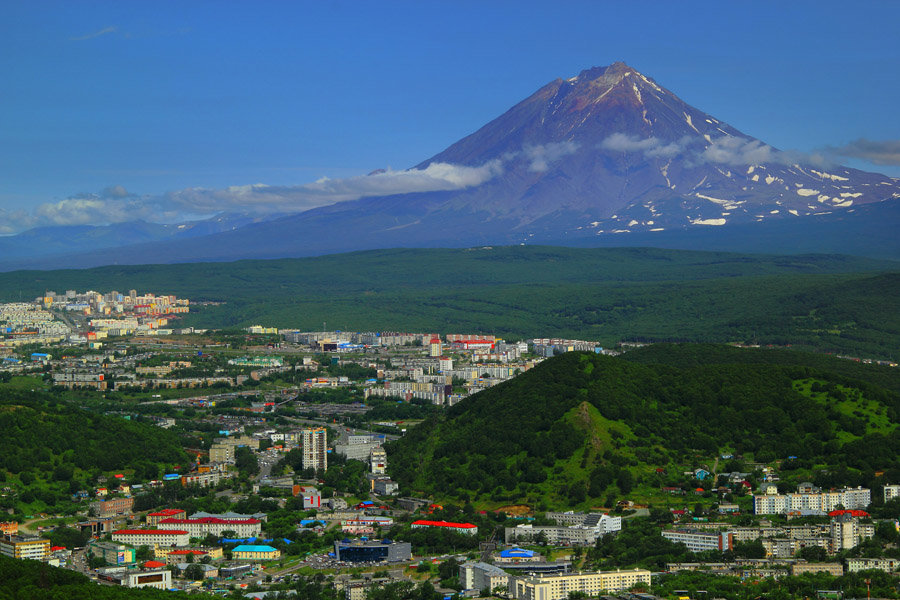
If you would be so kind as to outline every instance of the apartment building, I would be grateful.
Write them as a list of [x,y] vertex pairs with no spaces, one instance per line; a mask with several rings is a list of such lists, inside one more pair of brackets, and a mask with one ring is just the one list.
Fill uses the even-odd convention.
[[791,575],[796,576],[808,573],[816,573],[823,572],[836,577],[844,576],[844,566],[840,563],[794,563],[791,568]]
[[126,529],[113,532],[111,537],[113,541],[126,543],[135,546],[146,545],[152,547],[159,545],[170,545],[184,546],[188,545],[190,538],[188,531],[183,529],[173,529],[169,530],[161,529],[149,530],[151,529],[142,530]]
[[778,494],[774,486],[770,486],[763,495],[754,495],[754,512],[759,515],[766,514],[784,514],[795,511],[801,514],[824,514],[835,510],[841,507],[845,509],[864,509],[868,507],[871,501],[871,490],[862,487],[823,492]]
[[100,501],[92,502],[89,506],[89,510],[93,512],[98,518],[102,518],[133,513],[134,497],[128,497],[126,498],[116,498]]
[[677,530],[666,530],[662,532],[662,537],[674,542],[679,543],[686,546],[689,551],[694,552],[700,552],[708,550],[713,550],[724,551],[733,549],[734,541],[734,534],[731,532],[720,532],[691,529],[679,529]]
[[164,509],[157,512],[151,512],[146,515],[146,522],[148,526],[155,527],[161,520],[171,518],[183,518],[186,516],[186,512],[182,509]]
[[258,536],[261,532],[261,521],[255,518],[243,519],[225,519],[213,517],[203,518],[171,518],[163,519],[158,522],[157,527],[162,530],[186,530],[191,537],[201,538],[211,534],[219,537],[226,531],[233,531],[237,537],[244,538]]
[[532,540],[542,537],[551,544],[577,546],[594,545],[599,538],[607,534],[621,530],[622,525],[621,518],[599,513],[548,513],[547,516],[561,524],[557,526],[536,526],[528,524],[505,528],[505,542],[510,543],[520,540],[525,541]]
[[896,498],[900,498],[900,485],[885,485],[883,489],[884,498],[884,502],[886,503]]
[[0,555],[18,559],[27,559],[45,561],[49,557],[50,551],[50,541],[36,536],[8,535],[0,539]]
[[500,586],[508,588],[510,576],[502,569],[494,565],[482,562],[472,562],[460,565],[459,576],[459,581],[464,590],[493,590]]
[[886,572],[895,572],[900,566],[900,559],[896,558],[865,558],[860,557],[856,558],[847,558],[847,572],[856,572],[864,570],[878,570]]
[[327,469],[327,432],[325,427],[318,427],[317,428],[303,429],[301,435],[302,468],[305,469],[311,468],[319,470],[323,470]]
[[650,586],[651,580],[651,571],[642,569],[596,572],[564,574],[543,574],[515,579],[511,591],[515,600],[563,600],[573,592],[580,592],[589,597],[599,597],[602,593],[624,591],[641,584]]

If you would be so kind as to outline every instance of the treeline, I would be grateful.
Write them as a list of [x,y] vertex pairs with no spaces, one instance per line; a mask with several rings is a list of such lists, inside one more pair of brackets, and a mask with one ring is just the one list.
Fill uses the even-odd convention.
[[[175,466],[187,465],[190,460],[182,449],[178,435],[150,424],[91,412],[57,401],[46,393],[3,390],[0,400],[0,482],[13,487],[14,493],[6,495],[0,501],[0,507],[7,509],[21,508],[20,503],[41,509],[69,512],[73,506],[70,495],[97,484],[99,477],[112,471],[128,472],[128,483],[138,483],[159,478]],[[108,481],[107,487],[116,487],[118,479]]]
[[0,468],[14,474],[36,469],[49,474],[56,468],[62,469],[57,479],[68,479],[73,468],[105,471],[127,469],[134,469],[138,479],[157,478],[163,466],[184,462],[188,458],[180,446],[177,435],[155,426],[118,417],[92,413],[55,400],[47,394],[36,392],[23,392],[4,390],[0,399],[0,429],[5,433],[0,438]]
[[[583,353],[568,353],[545,362],[517,378],[484,391],[429,419],[389,446],[391,475],[409,490],[443,495],[452,490],[513,500],[525,493],[538,496],[545,492],[575,503],[611,490],[626,495],[632,483],[624,472],[634,472],[642,464],[674,461],[686,455],[712,456],[724,449],[765,461],[794,456],[801,460],[863,475],[876,469],[900,474],[900,432],[897,427],[900,399],[897,393],[863,380],[852,380],[793,363],[804,357],[784,355],[783,364],[759,364],[737,361],[717,364],[718,348],[695,349],[694,367],[660,364],[667,351],[677,355],[679,347],[655,349],[655,363],[639,364],[633,360]],[[838,414],[830,406],[795,390],[793,381],[810,377],[827,382],[834,379],[862,386],[866,401],[882,408],[892,426],[870,433],[863,417]]]
[[[195,594],[148,589],[133,589],[97,584],[84,575],[64,569],[53,567],[38,561],[13,559],[0,555],[0,600],[142,600],[192,598],[198,598]],[[214,596],[203,594],[199,598],[213,598]]]
[[[610,344],[620,340],[714,342],[741,341],[769,344],[800,344],[817,349],[896,359],[900,334],[900,278],[896,263],[840,256],[768,256],[635,248],[586,249],[522,246],[480,250],[422,249],[382,250],[312,258],[226,263],[108,267],[78,271],[0,273],[0,289],[24,290],[27,297],[41,294],[50,278],[61,288],[82,289],[87,286],[121,289],[137,287],[170,291],[195,300],[219,300],[227,303],[188,314],[182,323],[207,328],[245,326],[259,322],[281,327],[317,328],[324,320],[344,330],[416,330],[449,333],[448,326],[455,331],[489,331],[507,337],[548,336],[594,339]],[[277,289],[267,284],[279,280]]]

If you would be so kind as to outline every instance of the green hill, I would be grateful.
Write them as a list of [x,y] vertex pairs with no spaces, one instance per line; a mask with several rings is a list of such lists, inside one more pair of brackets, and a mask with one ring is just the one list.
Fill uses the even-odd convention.
[[324,323],[341,330],[391,330],[455,332],[488,332],[507,337],[558,336],[597,340],[608,346],[621,340],[715,342],[741,341],[793,345],[865,356],[896,359],[900,340],[900,269],[896,262],[831,255],[776,256],[634,248],[573,248],[519,246],[469,249],[401,249],[360,252],[311,258],[225,263],[119,266],[82,270],[0,272],[0,301],[34,298],[48,289],[146,290],[226,303],[195,310],[183,324],[216,328],[256,324],[312,330]]
[[[682,345],[653,347],[617,358],[585,353],[569,353],[549,360],[517,378],[470,397],[439,416],[431,417],[388,448],[392,476],[410,492],[476,501],[485,506],[522,503],[552,507],[595,507],[618,497],[653,501],[662,486],[680,485],[693,479],[682,474],[701,466],[716,473],[719,454],[733,454],[764,463],[782,459],[782,468],[798,478],[809,478],[823,485],[863,484],[873,479],[875,470],[886,471],[885,479],[900,480],[900,394],[883,372],[891,369],[825,357],[816,367],[804,364],[808,355],[789,352]],[[746,468],[735,463],[728,470]]]
[[176,434],[147,423],[129,421],[121,417],[97,414],[56,401],[48,394],[16,391],[5,389],[0,392],[0,479],[15,491],[17,495],[5,495],[1,501],[4,508],[25,508],[40,511],[63,507],[72,493],[95,484],[98,476],[109,476],[114,472],[127,473],[127,481],[134,483],[161,478],[164,469],[177,464],[185,465],[189,459],[182,449]]

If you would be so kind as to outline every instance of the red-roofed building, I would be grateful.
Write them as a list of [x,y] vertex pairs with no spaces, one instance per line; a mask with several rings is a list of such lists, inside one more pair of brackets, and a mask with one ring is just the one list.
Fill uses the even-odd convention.
[[166,567],[166,563],[151,560],[144,563],[143,566],[144,569],[156,569]]
[[869,517],[870,515],[865,511],[857,509],[851,510],[835,510],[828,513],[828,517],[835,517],[845,515],[849,515],[853,517]]
[[443,528],[467,535],[477,535],[477,526],[470,523],[460,523],[443,521],[421,520],[416,520],[411,525],[412,528],[419,528],[432,527]]
[[451,345],[454,350],[462,350],[466,351],[471,350],[492,350],[495,344],[494,340],[488,339],[466,339],[466,340],[453,341]]
[[161,520],[171,518],[183,518],[186,516],[186,512],[181,509],[173,509],[165,509],[160,511],[147,514],[146,519],[147,525],[152,526],[156,526]]
[[159,521],[157,526],[161,529],[182,529],[188,531],[192,537],[204,537],[209,534],[220,535],[226,531],[234,532],[236,537],[242,538],[259,536],[261,532],[261,521],[255,518],[243,519],[225,519],[214,517],[205,517],[194,519],[185,519],[167,518]]

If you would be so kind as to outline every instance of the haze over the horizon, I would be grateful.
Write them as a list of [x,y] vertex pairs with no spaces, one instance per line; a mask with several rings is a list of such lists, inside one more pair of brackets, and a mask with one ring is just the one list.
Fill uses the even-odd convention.
[[[900,178],[900,123],[896,111],[900,49],[894,31],[900,12],[898,3],[758,3],[751,6],[704,2],[683,4],[575,2],[549,6],[543,3],[275,3],[264,5],[229,3],[45,3],[4,6],[0,60],[8,74],[0,118],[4,141],[0,155],[0,234],[38,225],[176,219],[238,209],[288,212],[371,193],[373,181],[362,176],[375,169],[388,169],[374,182],[386,193],[476,186],[485,172],[448,165],[406,170],[485,124],[551,80],[622,59],[691,104],[778,148],[806,153],[826,152],[843,164]],[[304,201],[282,192],[303,184]]]

